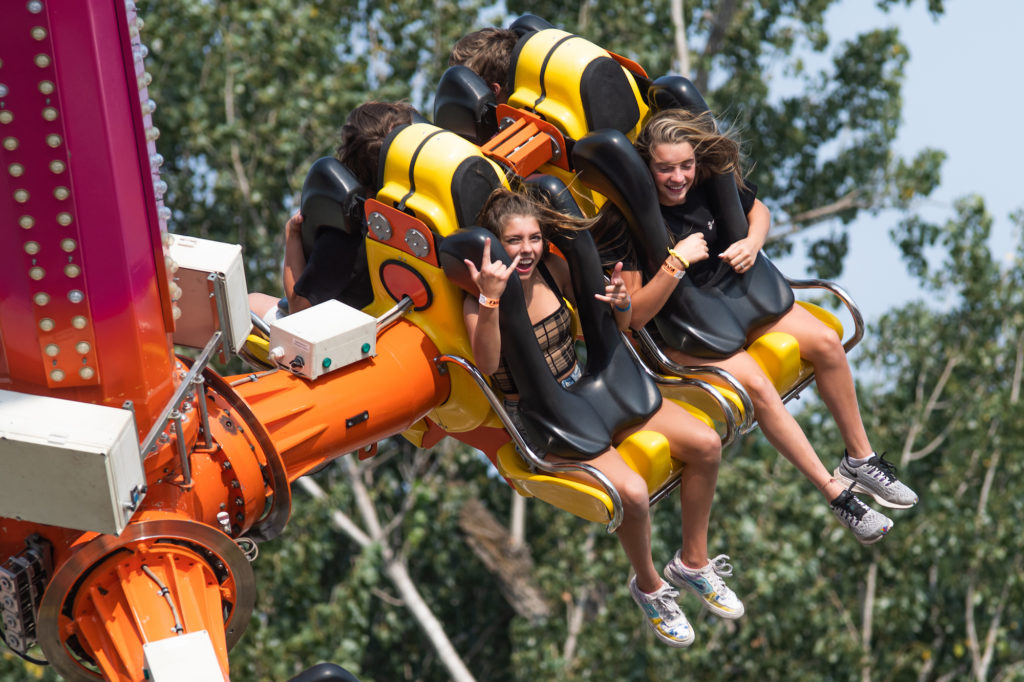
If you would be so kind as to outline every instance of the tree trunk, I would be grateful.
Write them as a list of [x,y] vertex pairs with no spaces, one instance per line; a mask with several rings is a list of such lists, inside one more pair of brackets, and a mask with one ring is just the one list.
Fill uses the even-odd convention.
[[533,622],[538,622],[548,618],[550,608],[543,596],[542,592],[533,582],[533,565],[528,546],[514,543],[512,537],[479,500],[473,499],[464,503],[459,516],[459,526],[466,535],[467,544],[493,575],[497,578],[502,594],[517,613]]

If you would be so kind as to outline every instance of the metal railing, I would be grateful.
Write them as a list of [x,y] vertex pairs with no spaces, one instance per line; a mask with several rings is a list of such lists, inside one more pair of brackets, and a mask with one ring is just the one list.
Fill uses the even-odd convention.
[[583,462],[549,462],[538,456],[526,442],[512,421],[503,405],[477,368],[468,360],[459,356],[444,354],[435,359],[436,362],[454,364],[462,368],[472,377],[513,440],[530,470],[534,472],[538,470],[551,474],[556,474],[568,471],[577,471],[582,472],[594,478],[611,498],[613,509],[612,517],[606,527],[609,534],[617,530],[622,521],[623,513],[621,498],[613,483],[600,471],[594,467]]

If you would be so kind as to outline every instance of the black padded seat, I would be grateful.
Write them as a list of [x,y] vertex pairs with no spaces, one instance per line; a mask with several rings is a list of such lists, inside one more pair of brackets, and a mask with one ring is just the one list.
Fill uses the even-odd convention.
[[365,190],[350,170],[335,157],[323,157],[314,162],[307,173],[301,192],[301,212],[304,218],[302,226],[303,250],[308,259],[317,235],[323,229],[338,230],[348,234],[362,235],[362,200],[365,196]]
[[561,179],[547,174],[535,173],[523,179],[523,184],[533,192],[540,195],[553,209],[565,215],[581,219],[585,217],[569,190]]
[[457,65],[449,68],[443,73],[438,85],[434,103],[434,121],[436,125],[456,133],[479,146],[491,139],[498,131],[496,112],[497,103],[495,95],[483,78],[465,66]]
[[[613,434],[626,427],[643,421],[660,407],[661,397],[654,382],[642,373],[622,339],[609,306],[595,299],[593,293],[604,290],[604,278],[596,249],[588,232],[553,235],[551,239],[567,258],[587,349],[587,358],[582,378],[568,389],[563,388],[550,372],[534,335],[517,274],[510,277],[500,305],[499,314],[503,353],[520,394],[520,408],[529,438],[543,452],[551,452],[567,458],[589,459],[610,447]],[[491,233],[481,228],[470,228],[457,231],[445,239],[439,250],[441,265],[450,279],[474,296],[478,293],[468,274],[464,258],[480,264],[485,239],[491,238],[491,258],[509,264],[511,260]]]
[[303,216],[302,231],[303,250],[307,265],[295,287],[314,305],[334,297],[359,310],[374,300],[368,268],[364,239],[363,219],[364,189],[351,171],[334,157],[324,157],[313,163],[302,187],[300,210]]
[[674,75],[666,75],[655,79],[647,89],[647,103],[653,111],[681,108],[697,113],[708,111],[709,107],[696,86],[688,79],[682,76]]
[[536,15],[527,13],[522,15],[509,25],[509,29],[517,33],[520,37],[526,34],[548,29],[555,27],[544,19]]
[[583,38],[554,28],[524,31],[512,52],[508,88],[510,105],[531,110],[558,127],[566,137],[576,139],[591,130],[609,127],[628,133],[636,132],[647,107],[641,109],[637,85],[620,64],[604,50]]
[[[472,224],[492,190],[504,186],[500,168],[481,154],[478,148],[447,130],[434,126],[414,123],[397,127],[391,131],[382,144],[378,172],[378,181],[381,186],[377,198],[421,219],[440,236],[456,227]],[[444,229],[431,223],[432,217],[428,214],[417,216],[414,205],[417,197],[429,204],[445,196],[451,205],[442,207],[442,213],[450,209],[456,219],[451,226],[445,221]],[[399,187],[401,195],[384,196]]]
[[[793,293],[785,279],[763,254],[759,254],[753,268],[747,273],[739,274],[722,262],[708,283],[698,287],[689,277],[683,277],[654,321],[665,344],[694,356],[712,358],[728,357],[744,348],[749,331],[780,316],[790,309],[794,301]],[[658,207],[657,191],[646,165],[626,136],[615,130],[600,130],[578,140],[573,151],[573,161],[583,183],[604,195],[618,207],[628,222],[640,265],[647,278],[655,275],[665,259],[670,240]],[[747,226],[733,178],[726,176],[711,179],[716,223],[729,242],[746,235]]]

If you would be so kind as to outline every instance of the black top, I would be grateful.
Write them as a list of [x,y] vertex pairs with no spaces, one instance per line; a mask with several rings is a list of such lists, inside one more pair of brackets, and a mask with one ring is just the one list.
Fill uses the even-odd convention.
[[[720,239],[711,205],[709,194],[704,185],[696,185],[690,189],[683,204],[672,206],[659,206],[671,238],[676,242],[698,232],[703,234],[709,248],[709,259],[691,265],[686,274],[697,284],[703,284],[719,266],[718,256],[730,245],[724,238]],[[619,212],[611,205],[607,232],[599,244],[603,261],[607,266],[621,260],[625,270],[639,270],[636,253],[630,242],[628,226]],[[749,213],[755,203],[757,186],[746,181],[744,187],[739,188],[740,201],[744,215]]]
[[322,229],[318,233],[306,267],[295,285],[295,293],[308,299],[313,306],[331,299],[335,299],[360,310],[372,301],[372,286],[370,280],[363,236],[349,234],[333,229]]
[[[533,325],[533,330],[552,375],[558,378],[569,372],[576,363],[575,342],[571,333],[571,316],[565,304],[562,294],[545,264],[542,260],[538,265],[537,270],[554,293],[560,306],[552,313]],[[503,352],[499,360],[499,366],[492,376],[497,387],[505,394],[517,394],[518,390],[513,379]]]

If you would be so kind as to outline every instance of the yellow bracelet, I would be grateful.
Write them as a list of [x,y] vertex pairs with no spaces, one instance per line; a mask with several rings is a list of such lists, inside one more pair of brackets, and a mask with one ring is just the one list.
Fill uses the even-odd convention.
[[665,272],[676,279],[681,279],[685,274],[685,270],[683,270],[676,268],[666,261],[662,263],[661,268]]
[[682,264],[684,269],[688,269],[690,267],[690,263],[670,246],[667,250],[670,256],[675,258]]

